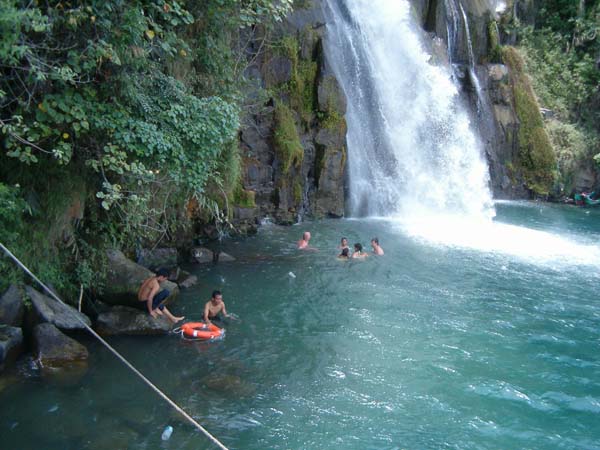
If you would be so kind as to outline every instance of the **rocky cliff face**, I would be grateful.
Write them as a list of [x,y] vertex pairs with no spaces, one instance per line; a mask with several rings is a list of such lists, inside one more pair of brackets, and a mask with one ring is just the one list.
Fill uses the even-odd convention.
[[345,99],[337,82],[329,69],[322,50],[322,40],[326,30],[320,1],[303,1],[277,30],[253,29],[249,37],[247,77],[251,82],[247,92],[248,106],[240,136],[240,145],[243,158],[243,201],[237,201],[234,210],[234,218],[239,225],[249,225],[266,216],[278,223],[293,223],[305,217],[340,217],[344,215],[344,177],[346,161]]
[[[326,32],[321,0],[295,2],[301,4],[280,28],[267,34],[264,30],[253,30],[246,74],[253,84],[247,96],[260,105],[245,116],[239,142],[244,156],[243,190],[250,201],[240,202],[235,206],[235,219],[242,224],[251,224],[266,216],[279,223],[292,223],[304,217],[339,217],[344,215],[344,186],[346,159],[346,124],[344,118],[346,107],[343,93],[329,68],[322,49],[322,40]],[[513,39],[509,34],[500,36],[497,24],[502,18],[496,9],[499,3],[507,3],[506,14],[516,14],[524,20],[535,17],[534,0],[499,2],[495,0],[411,0],[415,16],[423,29],[429,34],[432,52],[439,63],[449,63],[471,106],[472,122],[482,138],[489,166],[491,187],[495,198],[527,198],[549,192],[552,182],[547,175],[552,171],[553,151],[541,124],[543,120],[531,89],[517,84],[523,79],[513,61],[508,61],[500,44],[511,44]],[[525,110],[516,99],[517,93],[528,91]],[[533,167],[523,167],[524,156],[533,161]],[[536,161],[543,161],[548,167],[535,167]],[[535,130],[527,129],[532,123],[537,124]]]

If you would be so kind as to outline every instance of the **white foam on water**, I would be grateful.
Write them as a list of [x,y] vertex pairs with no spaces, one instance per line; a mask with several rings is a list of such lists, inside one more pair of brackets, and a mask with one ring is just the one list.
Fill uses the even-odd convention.
[[437,214],[431,213],[392,219],[393,225],[403,233],[415,239],[435,245],[468,249],[494,254],[511,255],[528,262],[542,264],[551,263],[563,265],[583,265],[600,266],[600,246],[584,241],[579,236],[559,235],[548,232],[485,219],[445,214]]

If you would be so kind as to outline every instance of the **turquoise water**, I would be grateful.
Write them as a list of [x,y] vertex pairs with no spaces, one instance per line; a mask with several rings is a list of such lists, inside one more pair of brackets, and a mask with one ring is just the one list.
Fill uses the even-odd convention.
[[[463,227],[446,234],[447,223],[440,221],[431,230],[398,220],[331,220],[290,227],[264,226],[256,237],[224,243],[224,250],[237,257],[238,262],[193,268],[201,283],[183,294],[171,310],[197,319],[213,288],[222,289],[227,308],[241,319],[227,324],[225,340],[213,343],[191,343],[174,336],[110,338],[110,342],[231,449],[399,449],[443,448],[464,449],[559,448],[600,449],[600,302],[597,287],[600,277],[600,211],[525,203],[498,203],[497,228]],[[4,376],[0,396],[0,446],[4,449],[186,449],[213,448],[205,438],[179,419],[171,409],[100,346],[86,338],[92,356],[86,376],[74,382],[44,381],[31,370],[21,369],[28,377],[9,383]],[[345,262],[334,259],[340,236],[365,244],[377,234],[386,253],[385,257]],[[295,244],[304,229],[312,230],[315,252],[297,252]],[[175,428],[170,441],[162,442],[159,436],[168,423]],[[499,223],[528,227],[531,232]]]

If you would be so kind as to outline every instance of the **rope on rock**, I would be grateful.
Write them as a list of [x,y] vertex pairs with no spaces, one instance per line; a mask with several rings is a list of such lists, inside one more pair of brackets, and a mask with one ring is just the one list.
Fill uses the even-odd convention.
[[[147,378],[124,357],[78,316],[76,316],[83,326],[125,365],[139,377],[153,390],[178,412],[189,422],[200,431],[219,448],[223,450],[229,450],[224,445],[184,410],[179,406]],[[0,242],[0,248],[25,272],[33,279],[51,296],[62,304],[66,306],[65,302],[61,299],[29,270],[17,257]]]

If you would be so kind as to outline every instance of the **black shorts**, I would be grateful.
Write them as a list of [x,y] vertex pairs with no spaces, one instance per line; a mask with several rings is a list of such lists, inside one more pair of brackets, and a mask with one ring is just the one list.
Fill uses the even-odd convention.
[[161,304],[168,298],[168,297],[170,293],[169,291],[165,289],[156,294],[153,299],[152,304],[152,310],[158,309],[162,311],[164,309],[164,305]]

